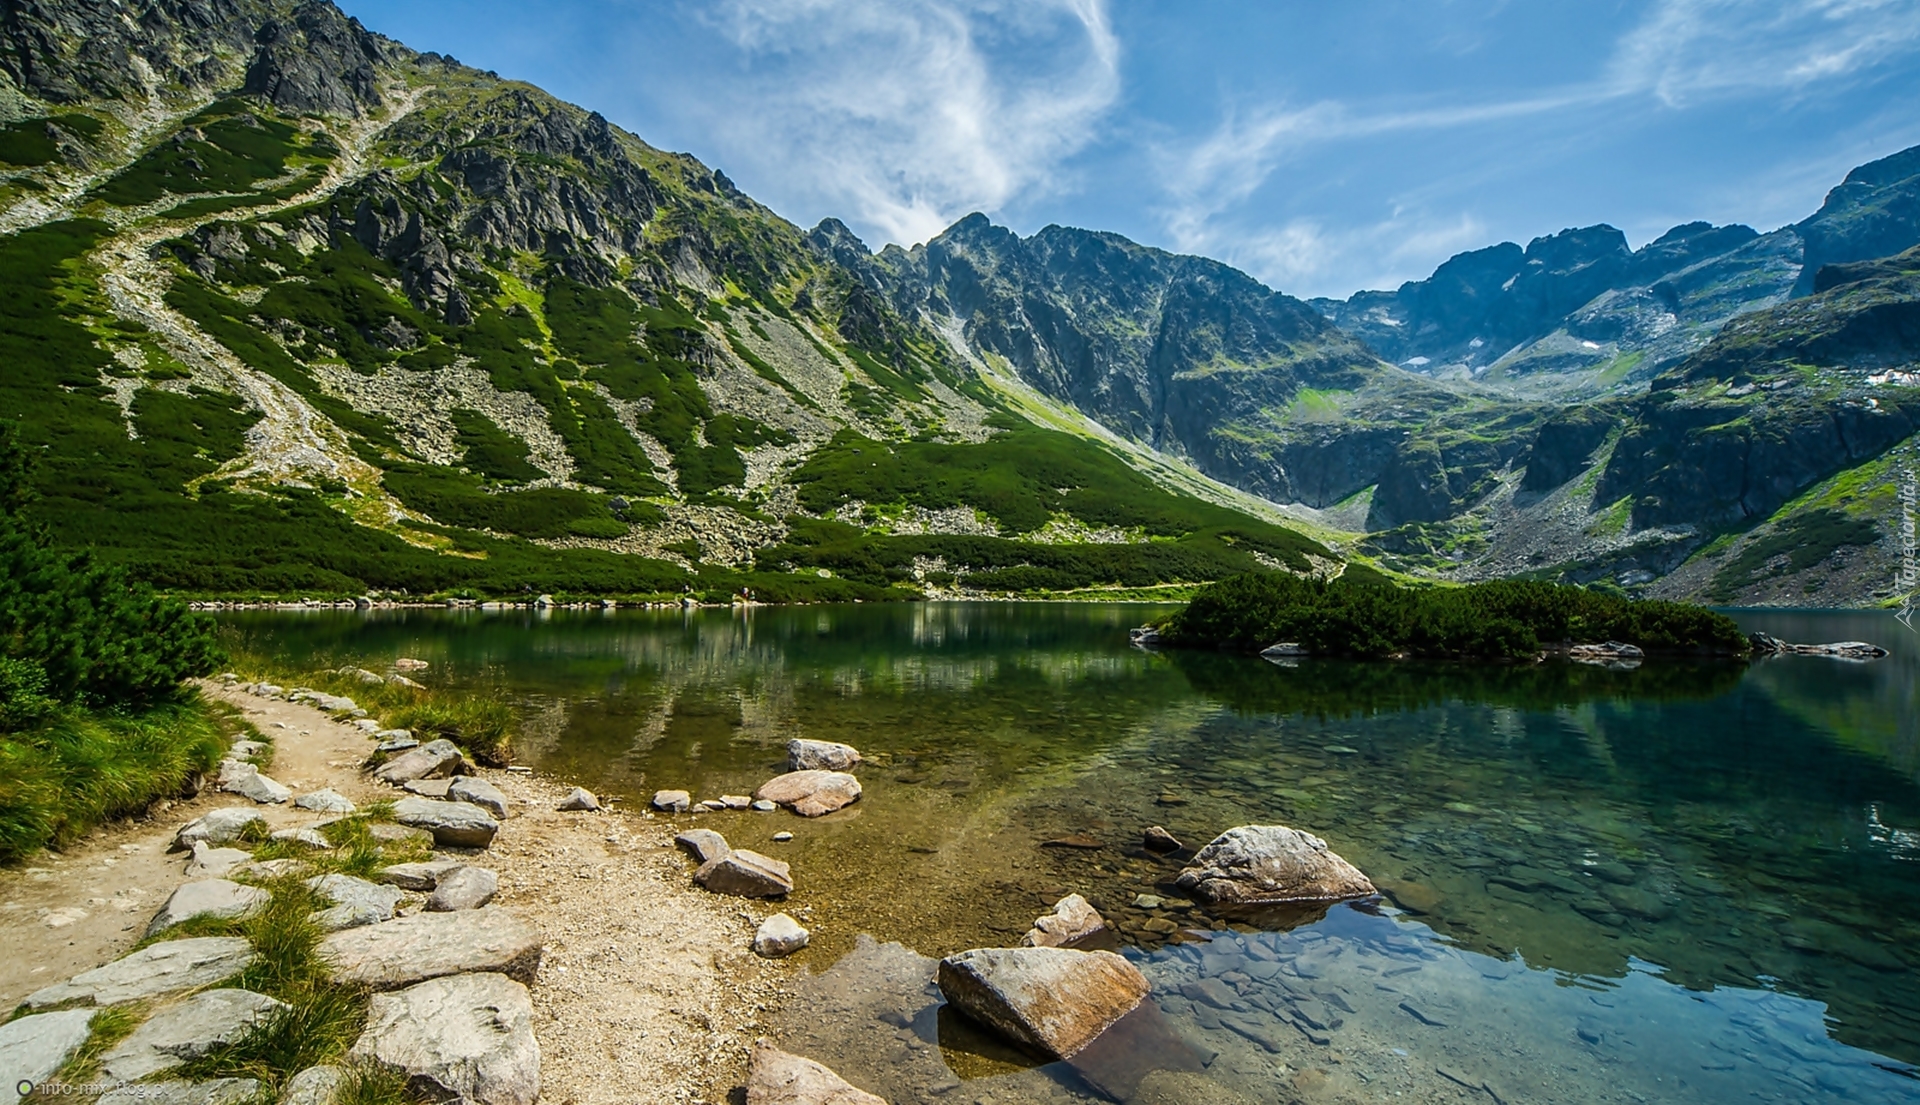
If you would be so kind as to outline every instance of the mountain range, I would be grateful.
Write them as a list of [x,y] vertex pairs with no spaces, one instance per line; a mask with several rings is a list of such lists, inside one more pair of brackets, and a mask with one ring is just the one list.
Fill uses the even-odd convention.
[[1769,232],[1688,223],[1637,250],[1607,225],[1464,253],[1397,291],[1302,302],[1217,261],[1163,252],[1108,233],[1050,226],[1027,238],[972,214],[922,246],[872,251],[835,219],[803,231],[744,194],[723,174],[525,85],[377,36],[323,0],[141,0],[115,8],[76,0],[23,0],[0,9],[0,407],[42,450],[36,515],[55,537],[169,587],[210,595],[704,594],[826,599],[1017,593],[1146,593],[1262,566],[1459,579],[1526,574],[1725,602],[1857,605],[1887,598],[1897,559],[1893,456],[1915,434],[1920,149],[1859,167],[1804,222]]

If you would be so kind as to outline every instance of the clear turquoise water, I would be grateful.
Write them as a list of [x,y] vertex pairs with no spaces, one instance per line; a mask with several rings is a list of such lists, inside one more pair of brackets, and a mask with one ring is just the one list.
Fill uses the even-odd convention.
[[[242,614],[228,620],[247,645],[304,666],[382,665],[403,654],[431,660],[428,680],[510,700],[524,717],[523,761],[600,791],[642,800],[656,788],[743,794],[781,769],[790,736],[845,740],[866,753],[861,803],[819,821],[745,813],[708,814],[701,823],[792,861],[815,944],[803,954],[816,974],[786,1035],[854,1080],[895,1100],[1068,1101],[1134,1093],[1129,1077],[1025,1066],[938,1012],[927,959],[975,945],[1012,943],[1063,892],[1093,899],[1154,983],[1170,1047],[1214,1055],[1182,1100],[1239,1093],[1252,1100],[1920,1101],[1920,802],[1920,642],[1883,614],[1740,614],[1743,625],[1795,640],[1873,639],[1895,654],[1867,665],[1795,656],[1748,665],[1651,664],[1629,673],[1559,664],[1524,669],[1267,661],[1128,649],[1124,630],[1152,607],[932,604],[694,612]],[[1283,930],[1207,917],[1169,889],[1179,865],[1138,848],[1140,829],[1161,823],[1193,847],[1237,823],[1280,822],[1318,833],[1377,880],[1388,896]],[[1205,979],[1225,979],[1234,1009],[1191,998]],[[1097,851],[1041,847],[1075,833],[1101,840]],[[791,845],[763,843],[778,828],[797,834]]]

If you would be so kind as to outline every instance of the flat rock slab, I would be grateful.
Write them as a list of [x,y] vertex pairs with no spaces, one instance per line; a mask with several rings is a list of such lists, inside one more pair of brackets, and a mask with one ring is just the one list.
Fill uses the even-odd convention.
[[413,794],[429,798],[446,799],[453,780],[446,778],[438,779],[421,779],[409,781],[403,785],[403,789]]
[[440,877],[424,908],[432,912],[448,912],[477,909],[489,903],[498,892],[499,880],[496,872],[483,867],[463,866]]
[[432,891],[441,877],[466,865],[463,860],[449,858],[391,865],[382,869],[380,876],[383,881],[409,891]]
[[330,787],[304,794],[294,799],[293,804],[296,808],[322,813],[343,814],[353,813],[357,808],[353,802]]
[[103,1071],[115,1081],[132,1081],[176,1067],[215,1048],[240,1041],[268,1019],[292,1007],[263,994],[237,989],[206,990],[155,1014],[100,1059]]
[[436,844],[441,846],[483,848],[488,846],[499,829],[499,823],[480,807],[463,802],[443,801],[411,796],[396,802],[393,808],[393,820],[401,825],[421,829],[431,833]]
[[755,791],[754,797],[788,807],[802,817],[816,817],[835,811],[859,799],[861,795],[861,784],[853,775],[842,772],[818,770],[801,770],[787,773],[770,780]]
[[374,777],[391,785],[397,786],[413,780],[451,775],[457,772],[462,763],[462,753],[452,742],[440,739],[403,752],[374,771]]
[[333,873],[307,879],[305,885],[323,899],[334,903],[330,908],[316,912],[312,917],[324,930],[335,931],[383,922],[393,917],[395,908],[404,895],[403,891],[395,886],[378,884],[352,876]]
[[1053,912],[1036,919],[1031,930],[1025,936],[1023,942],[1026,946],[1045,947],[1062,947],[1090,937],[1106,928],[1104,917],[1081,895],[1076,893],[1067,896],[1056,903]]
[[509,816],[509,803],[505,794],[492,784],[484,780],[468,776],[455,776],[449,786],[446,796],[449,800],[471,804],[481,808],[497,819],[504,820]]
[[23,1017],[0,1026],[0,1104],[15,1105],[21,1097],[16,1088],[23,1081],[37,1084],[47,1082],[89,1037],[91,1022],[97,1010],[77,1009]]
[[1150,989],[1146,979],[1132,964],[1112,952],[1036,947],[973,949],[941,960],[936,978],[941,991],[959,1011],[1025,1049],[1048,1059],[1070,1059],[1142,1002]]
[[256,823],[263,831],[266,826],[265,818],[254,810],[235,807],[211,811],[182,827],[177,833],[171,850],[190,850],[195,843],[203,842],[213,845],[226,844],[240,839]]
[[352,1050],[352,1057],[407,1074],[410,1084],[426,1083],[453,1098],[482,1105],[533,1105],[540,1093],[540,1052],[532,1030],[532,1006],[525,986],[499,973],[475,973],[431,980],[371,999],[366,1029]]
[[1199,851],[1178,877],[1175,884],[1209,904],[1222,905],[1345,900],[1372,895],[1377,891],[1365,875],[1331,850],[1323,839],[1285,826],[1241,826],[1226,831]]
[[250,916],[262,909],[271,899],[271,894],[263,889],[216,878],[186,883],[177,888],[147,926],[144,936],[151,937],[175,925],[195,917],[210,917],[222,919],[238,919]]
[[763,1038],[756,1042],[751,1056],[746,1091],[747,1105],[887,1105],[885,1099],[859,1089],[822,1064],[781,1050]]
[[704,864],[695,872],[694,879],[697,884],[712,892],[751,898],[779,897],[791,892],[793,885],[788,864],[749,850],[740,849],[731,851]]
[[243,1105],[259,1098],[266,1087],[256,1080],[245,1078],[225,1078],[196,1083],[174,1080],[120,1086],[108,1091],[99,1098],[96,1105]]
[[835,742],[803,739],[792,739],[787,746],[789,771],[818,770],[841,772],[849,771],[863,761],[861,755],[853,746]]
[[724,837],[716,831],[705,829],[690,829],[675,836],[674,843],[694,858],[698,863],[703,864],[727,855],[731,849]]
[[190,879],[221,877],[229,874],[238,866],[251,860],[251,854],[241,849],[212,847],[204,842],[198,842],[193,845],[191,858],[185,870],[186,877]]
[[443,913],[424,913],[331,934],[321,941],[320,952],[333,966],[337,981],[363,984],[378,989],[391,989],[438,977],[471,972],[497,972],[530,984],[538,972],[544,941],[538,929],[502,907],[490,906],[478,909]]

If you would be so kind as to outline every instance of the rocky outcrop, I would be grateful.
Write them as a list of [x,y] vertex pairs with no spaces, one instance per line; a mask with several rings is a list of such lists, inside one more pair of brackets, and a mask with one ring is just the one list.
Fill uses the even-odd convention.
[[411,1085],[429,1087],[437,1095],[482,1105],[533,1105],[540,1093],[540,1051],[532,1030],[532,1006],[525,986],[503,974],[483,972],[432,979],[393,993],[376,995],[369,1005],[367,1027],[352,1049],[351,1057],[406,1074]]
[[1109,952],[1051,948],[974,949],[941,960],[936,980],[944,997],[961,1012],[1010,1041],[1046,1059],[1070,1059],[1147,998],[1148,981],[1124,958]]
[[751,1055],[746,1090],[746,1105],[887,1105],[884,1099],[859,1089],[822,1064],[781,1050],[763,1038],[756,1042]]
[[803,739],[793,739],[788,742],[788,771],[820,770],[838,772],[850,771],[861,762],[861,754],[850,745],[834,742]]
[[383,103],[377,66],[385,59],[382,44],[355,19],[346,16],[328,0],[307,0],[295,8],[290,19],[268,21],[255,35],[257,47],[246,74],[243,92],[263,97],[278,108],[295,114],[357,116],[379,109]]
[[1795,227],[1804,243],[1804,265],[1794,291],[1803,295],[1815,291],[1822,267],[1889,256],[1920,246],[1920,147],[1915,147],[1855,168],[1826,197],[1819,211]]
[[530,985],[538,971],[545,941],[538,930],[501,906],[487,906],[479,909],[444,913],[424,913],[331,934],[322,941],[319,953],[331,964],[336,980],[389,990],[432,978],[472,972],[497,972]]
[[770,780],[755,791],[753,797],[787,807],[803,817],[817,817],[837,810],[861,798],[862,788],[857,778],[845,772],[820,770],[801,770],[787,773]]
[[1180,888],[1213,905],[1247,905],[1265,903],[1335,901],[1372,895],[1377,891],[1367,877],[1334,852],[1320,838],[1283,826],[1240,826],[1223,833],[1199,851],[1175,881]]
[[1057,902],[1051,912],[1036,919],[1031,930],[1023,937],[1022,944],[1033,947],[1057,947],[1070,946],[1104,931],[1106,927],[1105,919],[1084,897],[1076,893],[1068,895]]

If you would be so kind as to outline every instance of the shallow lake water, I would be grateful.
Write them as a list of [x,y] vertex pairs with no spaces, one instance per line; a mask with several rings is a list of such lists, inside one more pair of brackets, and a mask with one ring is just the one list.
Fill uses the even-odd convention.
[[[1522,667],[1294,662],[1128,648],[1125,631],[1163,607],[1052,604],[913,604],[719,611],[244,613],[225,618],[245,647],[305,667],[388,664],[402,654],[431,661],[426,680],[508,700],[522,715],[521,762],[641,806],[655,788],[744,794],[783,769],[792,736],[847,741],[863,750],[861,802],[820,820],[742,811],[677,817],[793,863],[797,888],[787,905],[816,935],[781,1038],[892,1101],[1809,1101],[1920,1102],[1920,642],[1885,614],[1738,612],[1743,626],[1794,640],[1870,639],[1894,654],[1869,664],[1799,656],[1736,664],[1655,661],[1629,672],[1560,663]],[[1036,1068],[944,1011],[931,981],[936,957],[969,947],[1012,943],[1066,892],[1087,895],[1154,985],[1154,1009],[1103,1054]],[[1285,823],[1323,836],[1386,892],[1312,917],[1213,918],[1171,888],[1181,862],[1143,851],[1140,831],[1162,824],[1191,848],[1244,823]]]

